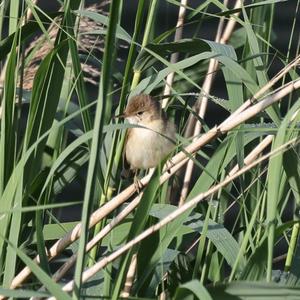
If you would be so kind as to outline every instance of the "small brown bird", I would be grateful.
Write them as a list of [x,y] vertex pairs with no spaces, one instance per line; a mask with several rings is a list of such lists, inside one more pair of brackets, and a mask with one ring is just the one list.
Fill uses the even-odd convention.
[[138,169],[146,169],[155,167],[171,152],[175,145],[176,141],[176,129],[174,123],[168,120],[158,101],[155,101],[150,95],[142,94],[131,98],[124,112],[121,116],[128,120],[129,123],[145,127],[146,128],[129,128],[127,134],[124,147],[123,158],[124,162],[122,174],[123,177],[128,177],[132,171],[136,173]]

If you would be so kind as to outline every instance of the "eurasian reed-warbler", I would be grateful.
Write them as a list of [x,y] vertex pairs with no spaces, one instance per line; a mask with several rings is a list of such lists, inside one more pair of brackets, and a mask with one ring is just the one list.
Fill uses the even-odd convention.
[[135,175],[138,169],[146,169],[155,167],[171,152],[175,145],[176,137],[175,138],[176,130],[174,123],[168,120],[165,113],[162,109],[160,103],[152,98],[151,96],[145,94],[141,94],[131,98],[123,114],[116,116],[125,118],[131,124],[137,125],[142,127],[129,128],[127,132],[123,153],[123,166],[122,177],[128,178],[133,172]]

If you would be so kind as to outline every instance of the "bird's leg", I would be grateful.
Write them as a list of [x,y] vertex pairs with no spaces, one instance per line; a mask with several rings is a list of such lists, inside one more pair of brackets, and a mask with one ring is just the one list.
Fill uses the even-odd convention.
[[138,171],[136,168],[134,176],[134,186],[137,193],[140,193],[141,189],[142,191],[143,186],[142,182],[139,179],[137,175]]

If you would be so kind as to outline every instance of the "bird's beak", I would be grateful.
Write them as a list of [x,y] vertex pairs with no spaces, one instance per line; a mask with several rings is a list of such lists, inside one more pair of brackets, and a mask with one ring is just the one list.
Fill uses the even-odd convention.
[[113,117],[113,119],[121,118],[125,118],[126,116],[126,114],[124,113],[122,114],[120,114]]

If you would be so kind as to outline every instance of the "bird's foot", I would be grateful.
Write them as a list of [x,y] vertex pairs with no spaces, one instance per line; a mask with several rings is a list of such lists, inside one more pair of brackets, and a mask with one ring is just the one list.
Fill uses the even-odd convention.
[[144,187],[142,183],[138,178],[137,176],[134,176],[134,186],[137,193],[139,194],[140,192],[143,188]]

